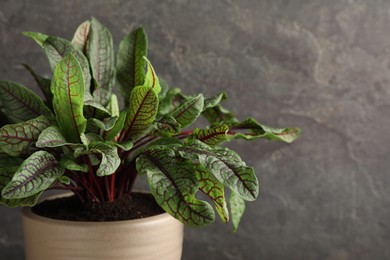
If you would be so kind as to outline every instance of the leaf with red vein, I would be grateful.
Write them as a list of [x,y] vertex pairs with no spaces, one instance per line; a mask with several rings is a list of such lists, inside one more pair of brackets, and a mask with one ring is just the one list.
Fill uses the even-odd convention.
[[6,111],[6,115],[12,122],[17,123],[29,120],[37,117],[43,115],[50,117],[53,115],[49,108],[45,106],[41,98],[31,91],[18,83],[11,81],[0,81],[0,107],[3,107]]
[[133,89],[130,98],[130,105],[124,125],[123,130],[125,134],[125,140],[133,140],[146,131],[152,124],[154,120],[157,113],[158,107],[158,98],[156,94],[151,87],[140,86]]
[[43,47],[46,53],[50,63],[52,71],[54,71],[57,65],[62,59],[70,54],[74,56],[79,63],[82,70],[83,77],[84,81],[84,98],[86,101],[92,99],[91,92],[90,93],[91,76],[90,72],[89,63],[87,59],[82,52],[77,49],[68,41],[62,38],[50,36],[46,40]]
[[45,151],[38,151],[33,154],[23,162],[15,173],[11,181],[6,185],[2,191],[2,197],[8,199],[17,199],[30,197],[46,189],[60,177],[64,174],[64,169],[60,166],[53,155]]
[[49,126],[49,127],[43,130],[41,134],[40,134],[36,143],[36,147],[40,148],[49,147],[54,147],[69,146],[76,147],[83,146],[80,144],[74,144],[67,142],[65,138],[58,127],[56,126]]
[[176,148],[181,156],[198,162],[210,171],[217,180],[234,191],[242,198],[249,201],[253,201],[257,198],[259,190],[258,180],[257,179],[253,167],[248,167],[238,154],[228,148],[216,147],[211,147],[197,140],[189,140],[185,146]]
[[18,156],[22,154],[27,153],[29,147],[37,141],[39,136],[44,129],[50,126],[50,122],[43,116],[24,122],[14,124],[6,125],[0,129],[0,145],[3,151],[8,154],[12,156]]
[[234,135],[234,138],[242,138],[247,140],[251,140],[259,138],[266,138],[264,139],[283,141],[289,143],[295,141],[299,136],[302,131],[298,128],[275,128],[263,125],[259,123],[253,118],[248,118],[242,122],[231,125],[231,134]]
[[204,226],[213,222],[215,218],[214,212],[212,208],[207,202],[195,199],[195,194],[198,189],[199,183],[194,173],[194,169],[188,161],[176,156],[173,150],[165,148],[156,148],[143,153],[137,160],[137,169],[140,174],[147,174],[150,189],[158,204],[167,212],[180,221],[190,226]]
[[116,69],[116,76],[119,83],[123,98],[127,107],[132,89],[138,86],[142,86],[144,82],[145,78],[145,68],[146,62],[143,57],[147,57],[147,48],[148,44],[147,37],[143,28],[139,27],[126,36],[120,43],[118,51]]
[[114,56],[113,41],[111,33],[100,23],[93,17],[90,23],[90,31],[88,35],[87,50],[86,54],[90,62],[92,73],[93,78],[96,83],[95,88],[93,94],[94,100],[95,100],[104,106],[107,104],[111,96],[112,88],[114,84],[114,76],[115,72],[114,61]]
[[147,64],[147,72],[145,78],[144,84],[142,85],[146,86],[151,87],[157,95],[161,92],[161,88],[159,80],[156,74],[152,65],[149,60],[145,57],[142,57],[146,60]]
[[83,115],[84,97],[84,83],[82,70],[77,60],[73,55],[70,54],[66,56],[58,63],[53,76],[51,89],[54,96],[53,101],[53,107],[55,112],[58,125],[67,141],[74,143],[81,143],[80,135],[85,132],[87,121]]
[[76,48],[86,55],[87,51],[87,47],[88,37],[90,29],[90,21],[88,20],[80,24],[75,33],[71,42],[75,47]]
[[183,128],[193,123],[199,116],[203,109],[204,101],[203,95],[201,94],[200,94],[196,96],[191,98],[190,98],[183,104],[174,110],[174,111],[167,115],[167,117],[173,117],[181,126]]
[[190,137],[191,138],[195,138],[211,146],[214,146],[224,142],[227,141],[231,140],[231,136],[229,134],[228,136],[229,127],[226,125],[222,125],[209,129],[195,129],[193,133]]
[[[0,193],[0,205],[5,205],[9,207],[14,208],[20,206],[33,206],[37,203],[38,199],[43,192],[43,191],[40,192],[30,197],[19,199],[7,199],[3,198]],[[13,176],[14,176],[15,172],[18,168],[19,167],[9,167],[5,168],[1,168],[0,171],[0,191],[11,181]]]
[[102,142],[93,142],[90,146],[89,148],[91,153],[96,153],[100,154],[102,159],[101,160],[99,167],[96,173],[99,176],[105,176],[113,174],[117,169],[119,166],[121,161],[118,155],[117,151],[117,147],[114,145]]
[[222,221],[226,224],[229,220],[229,215],[227,207],[227,204],[225,200],[224,187],[220,182],[213,177],[207,169],[200,165],[195,167],[196,171],[196,176],[199,182],[199,189],[214,202],[217,211]]

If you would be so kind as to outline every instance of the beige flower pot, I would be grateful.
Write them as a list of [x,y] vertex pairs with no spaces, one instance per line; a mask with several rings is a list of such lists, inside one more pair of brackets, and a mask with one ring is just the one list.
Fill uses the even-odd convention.
[[29,260],[96,260],[100,259],[111,260],[140,260],[147,259],[170,260],[177,260],[181,259],[183,238],[183,224],[178,221],[166,213],[143,219],[123,221],[105,222],[84,222],[55,220],[39,216],[33,213],[30,208],[24,208],[22,215],[24,234],[26,259]]

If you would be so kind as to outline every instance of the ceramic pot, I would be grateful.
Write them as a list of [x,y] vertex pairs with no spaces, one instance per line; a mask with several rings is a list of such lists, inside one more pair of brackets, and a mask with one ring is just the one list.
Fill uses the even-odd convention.
[[85,222],[57,220],[39,216],[32,212],[30,208],[23,208],[22,215],[24,233],[26,260],[96,260],[100,259],[109,260],[141,260],[145,259],[172,260],[180,260],[182,252],[183,234],[183,224],[178,221],[166,213],[142,219],[121,221],[103,222]]

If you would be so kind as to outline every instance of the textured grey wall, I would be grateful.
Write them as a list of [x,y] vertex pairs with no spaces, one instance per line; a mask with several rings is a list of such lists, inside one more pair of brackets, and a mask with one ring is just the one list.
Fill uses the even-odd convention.
[[[390,173],[390,137],[388,133],[390,125],[390,1],[339,0],[317,1],[248,0],[232,1],[185,0],[153,1],[148,0],[126,1],[115,0],[79,1],[16,1],[0,0],[0,78],[19,81],[34,89],[35,85],[20,63],[29,63],[41,73],[49,73],[46,57],[35,43],[21,35],[20,31],[31,30],[70,38],[78,24],[93,15],[112,30],[116,44],[134,25],[143,24],[148,33],[150,41],[150,58],[159,74],[172,84],[182,87],[188,92],[203,92],[213,95],[226,88],[231,98],[227,105],[242,118],[252,114],[261,122],[277,126],[300,126],[304,133],[300,140],[291,146],[272,142],[238,143],[234,146],[256,170],[262,185],[260,200],[247,204],[247,211],[239,231],[232,235],[230,227],[217,222],[206,229],[186,229],[184,259],[276,259],[390,259]],[[0,208],[0,259],[23,259],[23,244],[18,210]]]

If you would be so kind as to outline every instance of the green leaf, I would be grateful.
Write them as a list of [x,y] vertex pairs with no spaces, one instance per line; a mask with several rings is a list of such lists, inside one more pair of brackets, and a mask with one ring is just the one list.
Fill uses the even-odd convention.
[[49,188],[51,184],[55,182],[64,172],[63,168],[59,166],[54,156],[45,151],[38,151],[33,154],[22,163],[11,180],[2,191],[2,196],[7,199],[16,199],[29,197]]
[[92,18],[90,24],[90,31],[88,37],[88,47],[86,53],[91,65],[92,75],[96,82],[95,88],[93,94],[94,99],[104,106],[107,105],[110,98],[115,77],[114,56],[113,41],[111,33],[100,23],[94,18]]
[[224,142],[227,141],[231,140],[231,136],[229,134],[228,136],[229,128],[227,125],[223,125],[208,129],[195,129],[193,133],[190,137],[191,138],[195,138],[211,146],[214,146]]
[[71,42],[75,48],[85,54],[87,53],[87,47],[88,37],[90,29],[90,22],[88,19],[86,22],[85,20],[82,24],[81,23],[77,29]]
[[220,105],[216,105],[216,106],[205,109],[202,113],[202,114],[207,120],[211,125],[211,127],[219,126],[223,124],[229,125],[229,126],[233,124],[239,123],[239,122],[230,111],[226,109]]
[[157,95],[161,92],[161,88],[158,77],[157,76],[149,60],[145,57],[142,57],[146,60],[147,64],[147,68],[148,68],[146,76],[144,82],[143,86],[151,87]]
[[227,204],[225,200],[224,190],[224,186],[217,180],[213,177],[207,169],[199,165],[196,168],[196,176],[199,182],[199,189],[214,202],[217,211],[222,221],[226,224],[229,220],[229,213],[227,208]]
[[92,124],[92,125],[101,129],[104,131],[107,131],[111,129],[115,126],[115,124],[118,119],[118,117],[109,117],[102,120],[99,120],[95,118],[88,119],[88,123]]
[[59,177],[58,180],[59,182],[66,185],[70,185],[71,181],[72,180],[68,177],[64,175],[63,175]]
[[39,136],[44,129],[50,126],[50,122],[43,116],[24,122],[16,124],[12,124],[4,126],[0,130],[0,145],[4,152],[12,156],[18,156],[22,154],[27,153],[29,147],[33,145],[37,141]]
[[225,92],[219,94],[214,97],[210,98],[204,100],[204,110],[215,107],[221,102],[227,99],[227,96]]
[[49,36],[38,32],[23,32],[23,36],[24,35],[33,39],[34,40],[42,47],[44,46],[44,43]]
[[125,141],[127,142],[116,143],[112,143],[121,149],[125,151],[129,151],[133,146],[133,142],[129,141]]
[[121,161],[118,155],[116,146],[108,144],[109,143],[99,142],[93,142],[89,148],[90,148],[90,152],[100,154],[102,157],[100,165],[96,173],[99,176],[105,176],[113,174],[117,169],[119,166]]
[[51,36],[46,39],[43,46],[49,60],[51,67],[52,71],[54,71],[60,61],[71,54],[78,61],[80,66],[82,70],[83,80],[85,85],[84,88],[84,98],[86,101],[92,99],[90,90],[91,76],[90,71],[89,64],[87,59],[82,52],[77,49],[68,41],[64,39],[57,37],[53,37]]
[[81,165],[75,162],[75,161],[68,157],[62,157],[60,161],[60,165],[64,168],[68,170],[75,171],[79,171],[87,173],[88,171],[88,166],[85,164],[81,164]]
[[177,134],[179,134],[181,127],[181,125],[172,117],[164,117],[164,118],[158,121],[154,122],[156,130],[154,132],[155,135],[170,136]]
[[41,98],[37,96],[34,92],[15,82],[9,81],[0,81],[0,107],[6,115],[13,123],[17,123],[25,121],[44,115],[51,117],[52,115],[50,109],[45,106]]
[[108,117],[111,117],[111,115],[109,111],[104,107],[98,103],[92,100],[84,102],[84,114],[86,118],[96,118],[101,120]]
[[116,95],[114,94],[111,95],[110,104],[110,112],[112,116],[119,116],[120,112],[118,100]]
[[116,76],[120,86],[125,103],[126,108],[129,103],[129,97],[133,88],[143,85],[145,78],[145,70],[146,62],[143,57],[147,57],[147,48],[148,44],[147,37],[143,28],[139,27],[126,36],[120,43],[118,51],[116,70],[117,72]]
[[245,162],[241,160],[240,156],[233,151],[227,148],[215,147],[213,148],[197,140],[190,140],[187,146],[176,148],[181,156],[197,161],[210,171],[220,182],[227,186],[235,192],[242,198],[249,201],[252,201],[256,199],[259,191],[258,182],[253,168],[246,166]]
[[38,75],[33,71],[31,67],[25,64],[22,65],[30,72],[30,73],[34,78],[37,84],[41,90],[46,99],[46,105],[50,108],[52,108],[52,103],[53,95],[50,88],[51,84],[51,80]]
[[76,147],[81,145],[67,142],[60,129],[56,126],[49,126],[49,127],[43,130],[41,134],[40,134],[36,143],[36,147],[40,148],[49,147],[54,148],[52,147],[71,146]]
[[117,121],[116,121],[114,126],[106,133],[105,134],[105,140],[114,140],[118,135],[122,129],[123,129],[126,117],[126,112],[122,111],[124,112],[121,112]]
[[182,126],[180,127],[184,128],[193,123],[199,116],[203,109],[204,101],[203,95],[201,94],[191,98],[186,102],[173,111],[173,112],[168,115],[172,117]]
[[[14,208],[20,206],[32,206],[36,204],[38,199],[42,193],[43,191],[40,192],[32,196],[26,198],[16,199],[7,199],[3,198],[0,194],[0,205],[5,205],[9,207]],[[17,167],[12,167],[10,168],[1,168],[0,171],[0,191],[11,181],[17,169]]]
[[251,140],[259,138],[266,138],[264,139],[283,141],[289,143],[295,141],[299,136],[302,131],[298,128],[274,128],[259,124],[255,119],[250,118],[242,122],[232,125],[230,134],[234,135],[235,138],[242,138],[247,140]]
[[174,99],[178,97],[181,92],[182,91],[178,88],[171,88],[173,89],[169,89],[166,94],[162,97],[161,96],[159,97],[160,103],[159,101],[158,117],[160,117],[169,113],[173,111],[178,105],[177,103]]
[[125,122],[123,130],[124,130],[125,135],[123,140],[133,140],[146,131],[152,124],[154,120],[157,113],[158,105],[158,98],[156,94],[151,87],[140,86],[133,89],[130,98],[130,105]]
[[55,112],[58,125],[64,135],[69,142],[76,143],[81,142],[80,135],[85,132],[87,119],[83,116],[84,94],[84,84],[82,70],[76,58],[69,54],[59,62],[55,70],[51,88],[54,96],[53,101],[53,107]]
[[137,167],[137,171],[141,174],[147,174],[151,192],[160,206],[167,212],[180,221],[190,226],[202,226],[207,225],[214,221],[215,217],[212,208],[207,202],[195,199],[195,194],[198,189],[199,184],[194,172],[192,165],[187,161],[175,156],[173,150],[161,148],[147,151],[138,158],[136,163]]
[[232,192],[231,192],[229,200],[231,216],[231,218],[233,226],[233,231],[236,232],[242,217],[245,210],[245,201],[239,196],[236,193]]

